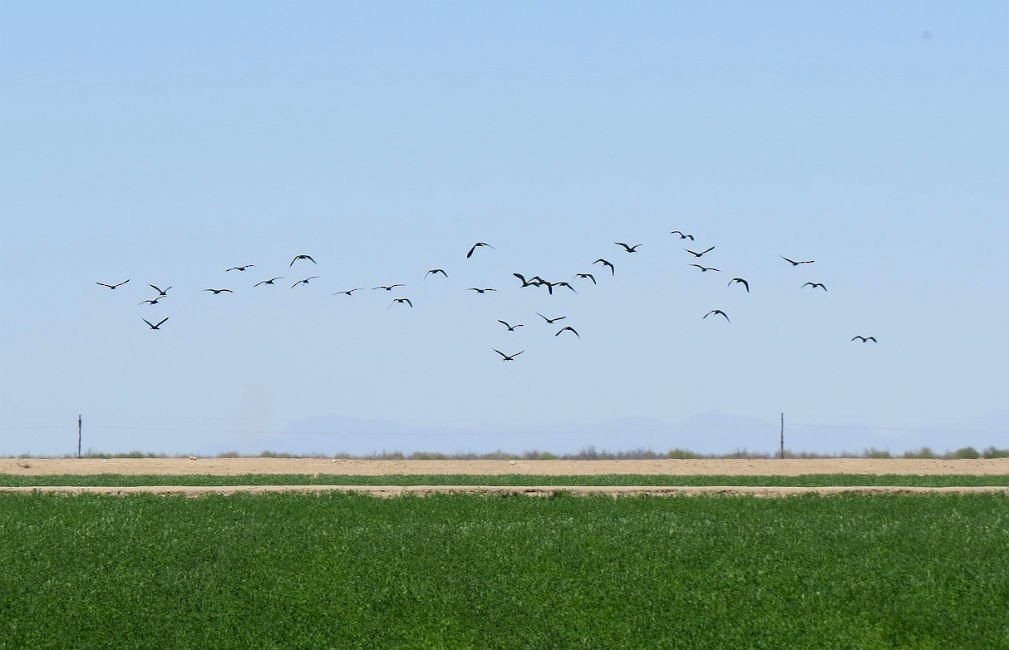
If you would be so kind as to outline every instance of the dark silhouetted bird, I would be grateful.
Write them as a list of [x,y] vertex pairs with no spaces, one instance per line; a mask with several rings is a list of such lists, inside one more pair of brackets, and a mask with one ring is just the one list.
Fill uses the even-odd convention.
[[508,332],[514,332],[517,328],[525,326],[522,324],[511,325],[505,321],[499,319],[498,322],[506,326]]
[[818,288],[816,287],[823,289],[826,293],[827,289],[826,286],[822,283],[805,282],[802,286],[803,289],[805,286],[809,286],[812,288]]
[[160,297],[164,297],[167,296],[167,292],[173,287],[169,286],[163,290],[155,285],[149,284],[150,287],[158,291]]
[[503,361],[514,361],[516,357],[525,351],[520,351],[511,355],[507,355],[504,353],[496,349],[492,349],[501,356]]
[[412,302],[408,298],[404,298],[394,298],[390,306],[393,304],[406,304],[412,308],[413,308]]
[[632,246],[622,242],[614,242],[615,244],[624,248],[627,253],[637,253],[637,248],[643,244],[636,244]]
[[310,277],[300,280],[290,286],[293,288],[299,285],[308,285],[312,279],[316,279],[320,276],[310,276]]
[[145,300],[140,303],[137,304],[140,304],[157,305],[159,302],[162,296],[158,296],[157,298]]
[[405,286],[407,285],[398,283],[391,285],[380,285],[372,288],[372,290],[377,290],[381,289],[383,290],[390,291],[395,288]]
[[749,286],[746,280],[742,278],[736,277],[731,280],[727,285],[730,286],[735,283],[738,284],[742,284],[749,294]]
[[161,325],[169,319],[166,317],[155,325],[145,319],[141,319],[150,327],[151,330],[159,330]]
[[109,288],[110,290],[114,290],[118,287],[123,285],[129,282],[131,280],[127,279],[128,280],[115,284],[109,284],[101,282],[96,282],[96,284]]
[[537,275],[530,279],[529,283],[534,285],[534,286],[547,288],[549,294],[552,295],[553,293],[553,288],[556,283],[551,282],[544,279]]
[[794,267],[804,264],[809,264],[814,263],[814,260],[800,261],[795,261],[783,256],[779,256],[784,260],[790,263]]
[[231,267],[225,270],[225,272],[236,270],[242,272],[246,270],[255,266],[254,264],[247,264],[247,265]]
[[483,294],[487,292],[495,292],[498,290],[491,288],[481,288],[471,287],[466,290],[474,291],[480,294]]
[[702,272],[713,271],[720,272],[720,269],[713,267],[707,267],[694,263],[689,266],[693,266],[697,268]]
[[705,250],[700,252],[696,252],[692,250],[688,249],[683,249],[692,255],[696,258],[700,258],[705,254],[713,250],[714,250],[715,246],[712,246]]
[[304,254],[299,254],[294,257],[289,266],[290,268],[296,261],[303,260],[311,261],[314,264],[318,263],[310,255]]
[[536,313],[545,320],[547,324],[552,324],[555,322],[566,318],[566,316],[557,317],[549,318],[538,312]]
[[538,286],[539,282],[530,281],[525,278],[523,274],[517,273],[513,273],[512,275],[517,278],[522,282],[521,287],[524,288],[530,286]]
[[477,248],[486,247],[493,249],[495,248],[491,245],[484,242],[476,242],[469,250],[466,256],[467,259],[471,257]]
[[566,326],[562,328],[556,333],[555,332],[555,337],[558,336],[565,331],[570,331],[576,335],[576,337],[580,338],[579,334],[572,326]]
[[569,283],[565,281],[561,281],[552,284],[556,287],[561,287],[568,288],[571,292],[577,293],[574,287]]
[[852,337],[851,341],[860,340],[863,344],[871,340],[872,342],[877,343],[877,339],[873,336],[865,336],[857,335]]
[[202,290],[206,292],[211,292],[216,295],[223,293],[233,293],[233,291],[227,288],[219,289],[209,288]]
[[346,295],[350,296],[356,291],[364,289],[362,288],[354,288],[354,289],[343,291],[339,291],[334,293],[333,295]]
[[597,263],[601,263],[607,267],[611,270],[611,275],[615,275],[615,268],[613,264],[603,258],[599,258],[593,262],[593,264]]
[[442,268],[438,268],[428,270],[425,274],[425,279],[429,275],[437,274],[441,274],[443,276],[447,278],[447,274]]
[[673,230],[670,234],[678,235],[681,240],[688,239],[694,242],[694,236],[690,234],[686,234],[678,230]]
[[597,284],[597,282],[593,275],[590,273],[578,273],[577,272],[576,277],[583,279],[589,279],[594,283],[592,284]]
[[709,315],[720,315],[724,317],[726,321],[731,323],[730,319],[725,312],[719,309],[715,309],[710,311],[703,316],[702,319],[706,319]]
[[258,282],[253,286],[256,287],[263,285],[274,285],[277,280],[281,279],[285,276],[277,276],[279,277],[274,277],[270,279]]

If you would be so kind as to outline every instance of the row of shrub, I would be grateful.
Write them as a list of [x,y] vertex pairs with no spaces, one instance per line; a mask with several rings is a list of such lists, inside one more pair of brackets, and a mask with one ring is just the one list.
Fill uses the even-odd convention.
[[[297,454],[264,450],[257,457],[387,460],[626,460],[671,459],[771,459],[780,457],[778,453],[759,452],[742,449],[722,454],[704,454],[677,448],[664,452],[642,449],[623,451],[598,450],[592,445],[576,453],[560,454],[538,450],[525,451],[519,454],[501,451],[480,454],[474,453],[414,452],[406,453],[395,451],[356,456],[348,454],[327,455],[318,453]],[[860,452],[842,452],[834,454],[785,451],[784,459],[815,459],[848,458],[887,459],[893,458],[954,460],[958,459],[1001,458],[1009,457],[1009,449],[1002,449],[990,446],[980,451],[970,445],[952,451],[938,452],[928,447],[897,453],[873,448],[865,449]],[[141,458],[196,457],[186,454],[174,455],[136,451],[121,453],[107,453],[88,450],[81,456],[87,458]],[[217,458],[235,458],[249,456],[235,451],[218,453]]]

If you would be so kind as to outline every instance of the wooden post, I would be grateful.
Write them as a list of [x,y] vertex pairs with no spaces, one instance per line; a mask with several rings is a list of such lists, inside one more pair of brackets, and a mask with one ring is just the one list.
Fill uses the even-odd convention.
[[784,459],[785,455],[784,444],[784,439],[783,435],[784,431],[784,415],[782,411],[781,415],[780,436],[779,440],[780,450],[780,458]]
[[77,458],[79,459],[81,456],[81,450],[82,428],[82,416],[83,415],[79,414],[78,419],[78,425]]

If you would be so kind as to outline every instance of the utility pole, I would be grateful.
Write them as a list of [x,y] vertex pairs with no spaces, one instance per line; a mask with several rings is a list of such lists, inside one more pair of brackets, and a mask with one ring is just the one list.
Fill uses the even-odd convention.
[[82,429],[82,416],[83,415],[79,414],[78,419],[78,430],[77,453],[78,460],[81,456],[81,451]]
[[780,458],[784,459],[785,455],[784,444],[784,415],[782,411],[781,415],[780,434],[779,442],[780,448]]

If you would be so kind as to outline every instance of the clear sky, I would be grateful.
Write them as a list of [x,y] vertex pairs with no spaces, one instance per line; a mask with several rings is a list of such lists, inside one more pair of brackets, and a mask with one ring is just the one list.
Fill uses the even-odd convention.
[[[84,449],[178,453],[489,451],[688,448],[709,453],[776,450],[781,411],[789,449],[823,452],[1009,445],[1009,55],[1009,6],[1005,2],[681,3],[244,2],[7,2],[0,10],[0,272],[0,454],[61,454],[75,451],[77,413],[85,414]],[[520,288],[513,272],[572,282],[578,291]],[[699,261],[722,271],[700,272],[682,244],[717,247]],[[137,304],[155,294],[147,284],[173,287],[157,306]],[[601,256],[616,264],[615,276],[591,262]],[[751,292],[726,283],[736,275],[749,280]],[[394,293],[370,288],[387,282],[407,284]],[[879,344],[850,342],[855,334],[877,336]],[[792,268],[779,255],[816,262]],[[669,233],[677,228],[697,237],[685,243]],[[568,318],[550,327],[536,313]],[[476,240],[495,246],[464,256]],[[614,243],[644,244],[631,256]],[[492,349],[523,354],[505,363]],[[496,319],[526,325],[510,334]],[[96,285],[131,279],[115,292]],[[582,335],[553,334],[568,323]],[[158,332],[143,323],[169,317]],[[332,292],[366,286],[349,298]],[[732,322],[703,314],[723,309]],[[319,262],[289,262],[303,252]],[[252,284],[283,275],[275,287]],[[574,275],[593,271],[599,285]],[[450,276],[424,278],[436,266]],[[499,289],[480,296],[467,287]]]

